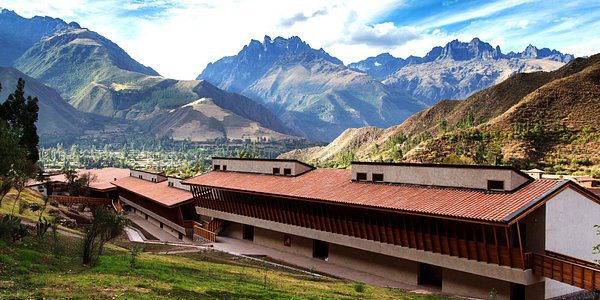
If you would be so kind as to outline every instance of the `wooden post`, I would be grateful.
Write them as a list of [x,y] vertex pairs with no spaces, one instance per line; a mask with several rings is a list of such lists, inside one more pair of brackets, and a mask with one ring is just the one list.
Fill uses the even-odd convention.
[[520,251],[523,267],[524,270],[525,268],[525,261],[523,249],[522,245],[522,241],[519,223],[519,221],[518,220],[516,224],[517,230],[517,232],[519,241],[519,245]]

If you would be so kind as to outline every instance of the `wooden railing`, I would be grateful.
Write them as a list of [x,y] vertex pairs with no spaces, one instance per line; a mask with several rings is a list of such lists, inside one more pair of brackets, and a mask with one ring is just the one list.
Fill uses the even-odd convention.
[[526,259],[527,267],[532,269],[533,273],[538,275],[590,291],[600,291],[600,267],[593,263],[546,250],[546,254],[532,253],[526,253]]
[[122,206],[120,202],[118,201],[112,201],[112,206],[114,210],[118,213],[122,213],[124,211]]
[[54,201],[65,204],[80,203],[88,204],[105,205],[111,205],[111,199],[105,198],[84,197],[66,196],[52,196],[50,197],[51,201]]
[[215,218],[210,221],[205,228],[210,231],[216,233],[217,231],[225,222],[224,220],[218,219]]
[[194,235],[211,242],[215,242],[216,240],[216,235],[215,233],[196,225],[194,225]]

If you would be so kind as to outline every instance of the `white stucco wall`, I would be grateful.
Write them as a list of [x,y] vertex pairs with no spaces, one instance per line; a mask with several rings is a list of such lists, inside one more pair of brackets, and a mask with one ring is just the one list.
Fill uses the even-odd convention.
[[224,165],[227,166],[227,171],[267,174],[273,174],[273,168],[280,168],[280,175],[283,175],[285,167],[291,169],[291,175],[297,175],[305,172],[311,169],[311,168],[303,164],[297,162],[289,161],[265,160],[253,160],[231,159],[212,159],[213,166],[219,164],[221,171]]
[[[545,249],[551,251],[570,256],[590,261],[600,258],[593,254],[593,246],[598,243],[598,238],[594,225],[600,224],[600,205],[572,189],[567,188],[546,203],[546,236]],[[552,280],[546,278],[546,289],[545,294],[546,298],[556,297],[564,294],[579,291],[580,289]]]
[[509,169],[498,169],[460,168],[448,166],[414,166],[375,164],[352,164],[353,178],[356,181],[358,172],[367,173],[367,180],[371,182],[373,173],[384,174],[384,182],[439,186],[458,187],[481,189],[487,189],[487,180],[495,180],[504,181],[504,190],[512,190],[525,183],[528,179]]
[[131,177],[140,178],[144,180],[157,182],[161,182],[167,179],[166,177],[158,174],[154,174],[142,171],[134,170],[130,170],[130,175]]

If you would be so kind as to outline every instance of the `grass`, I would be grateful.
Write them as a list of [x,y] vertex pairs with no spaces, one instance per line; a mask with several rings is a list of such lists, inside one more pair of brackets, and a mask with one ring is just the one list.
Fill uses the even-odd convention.
[[[78,238],[59,236],[56,244],[49,233],[40,245],[33,238],[29,238],[18,244],[0,241],[0,298],[21,299],[40,298],[99,299],[215,299],[424,299],[443,299],[439,296],[411,294],[399,290],[363,285],[359,289],[354,282],[295,273],[282,269],[267,267],[261,263],[235,257],[219,252],[209,250],[178,255],[162,255],[143,253],[138,256],[134,268],[130,263],[130,253],[127,249],[116,247],[108,248],[96,267],[90,268],[82,266],[78,254]],[[54,245],[59,245],[61,249],[55,250]]]
[[[38,222],[39,211],[34,212],[29,209],[22,210],[24,211],[19,213],[19,201],[22,201],[31,204],[35,203],[43,206],[44,202],[43,195],[36,191],[28,188],[24,188],[16,204],[15,203],[17,192],[14,188],[5,196],[0,206],[0,215],[7,215],[13,213],[13,205],[14,203],[14,215],[22,219],[25,219],[34,222]],[[49,204],[43,214],[49,221],[55,218],[48,214],[49,210],[57,208]],[[75,233],[81,233],[78,231],[58,224],[58,228]],[[66,206],[60,204],[58,209],[65,211],[67,210]]]

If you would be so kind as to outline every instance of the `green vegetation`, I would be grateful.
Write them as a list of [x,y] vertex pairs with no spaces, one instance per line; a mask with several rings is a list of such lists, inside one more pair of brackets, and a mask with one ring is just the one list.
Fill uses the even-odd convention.
[[302,147],[303,142],[289,141],[262,143],[253,143],[246,141],[215,141],[211,143],[200,143],[188,141],[175,141],[171,139],[157,139],[137,137],[120,137],[109,140],[95,140],[81,141],[68,147],[60,143],[53,147],[41,147],[40,152],[40,163],[47,169],[120,167],[125,168],[150,168],[157,171],[166,171],[168,175],[191,176],[208,169],[208,160],[214,156],[239,157],[254,157],[273,158],[283,152]]
[[316,277],[299,273],[293,273],[285,269],[267,268],[261,263],[238,258],[220,252],[206,251],[177,255],[161,255],[142,253],[136,256],[135,265],[131,265],[131,251],[117,247],[112,247],[101,257],[98,265],[90,268],[82,266],[77,256],[79,239],[71,237],[57,235],[57,242],[62,248],[60,253],[53,252],[52,247],[40,246],[54,244],[52,237],[46,237],[42,244],[31,238],[27,238],[20,243],[15,244],[0,240],[0,298],[27,299],[33,298],[160,299],[347,299],[444,299],[440,296],[411,294],[399,290],[362,285],[358,289],[356,283],[324,277]]

